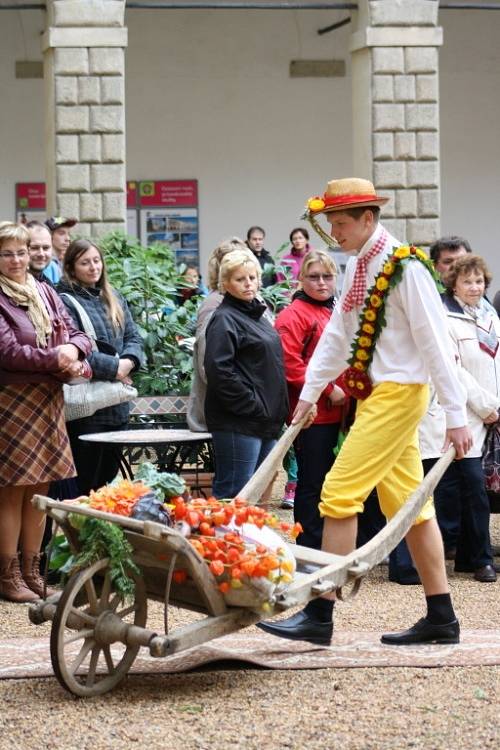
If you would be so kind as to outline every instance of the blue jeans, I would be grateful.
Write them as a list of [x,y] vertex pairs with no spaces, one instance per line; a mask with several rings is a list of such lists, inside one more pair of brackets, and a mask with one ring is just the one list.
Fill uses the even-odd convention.
[[264,439],[235,432],[213,431],[212,435],[215,457],[215,475],[212,490],[215,497],[219,499],[235,497],[251,477],[276,443],[275,439]]

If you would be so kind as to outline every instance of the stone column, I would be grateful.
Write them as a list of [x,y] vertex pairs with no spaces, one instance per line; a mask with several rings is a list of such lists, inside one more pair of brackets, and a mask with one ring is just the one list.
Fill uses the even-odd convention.
[[127,30],[124,26],[125,0],[47,0],[48,26],[42,38],[44,58],[45,98],[47,214],[79,218],[78,234],[97,237],[113,229],[126,229],[125,113],[124,96],[124,52],[127,45]]
[[383,209],[384,224],[399,239],[421,245],[428,245],[440,235],[440,199],[438,49],[442,42],[442,29],[437,26],[438,3],[424,0],[358,0],[358,12],[353,15],[354,26],[350,44],[352,54],[354,174],[371,179],[378,191],[391,199]]

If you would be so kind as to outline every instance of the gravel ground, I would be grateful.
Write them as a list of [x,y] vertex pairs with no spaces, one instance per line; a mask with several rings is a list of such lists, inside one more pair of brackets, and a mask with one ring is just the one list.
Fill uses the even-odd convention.
[[[0,750],[25,749],[97,750],[140,747],[184,750],[286,748],[369,750],[409,748],[417,750],[446,750],[452,746],[460,750],[497,749],[500,745],[500,667],[440,668],[436,669],[386,668],[332,669],[288,672],[241,669],[226,671],[206,671],[179,675],[129,676],[119,688],[101,698],[78,700],[63,691],[54,678],[10,681],[0,681]],[[385,630],[408,626],[422,615],[422,594],[420,586],[403,587],[387,582],[387,569],[381,565],[367,577],[356,600],[336,607],[336,628],[346,630]],[[479,584],[466,575],[450,574],[453,597],[463,628],[499,628],[500,584]],[[26,606],[0,602],[0,626],[3,638],[49,635],[49,624],[35,627],[28,622]],[[500,545],[500,516],[492,516],[492,542]],[[149,624],[161,621],[161,611],[153,604]],[[194,617],[181,610],[175,614],[175,625]]]

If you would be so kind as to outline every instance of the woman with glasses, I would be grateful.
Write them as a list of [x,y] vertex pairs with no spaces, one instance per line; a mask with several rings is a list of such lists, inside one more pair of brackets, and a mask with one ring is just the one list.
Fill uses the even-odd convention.
[[51,481],[74,477],[75,471],[65,425],[62,383],[83,373],[83,360],[92,349],[88,337],[76,329],[55,291],[46,284],[38,282],[29,272],[29,232],[24,226],[2,221],[0,225],[0,566],[0,596],[12,602],[32,602],[43,595],[43,580],[39,574],[40,548],[45,526],[45,515],[30,504],[34,494],[46,494]]
[[[335,295],[336,267],[327,252],[311,250],[305,257],[298,276],[299,288],[293,296],[292,303],[277,316],[275,327],[281,338],[285,361],[285,370],[290,402],[289,421],[291,419],[304,383],[306,368],[324,328],[329,320],[336,301]],[[298,467],[297,483],[294,504],[294,519],[302,524],[303,530],[296,541],[300,545],[321,549],[322,523],[318,509],[321,490],[326,473],[330,470],[335,458],[333,451],[338,441],[339,429],[346,400],[345,392],[337,384],[329,383],[317,403],[318,411],[315,421],[309,429],[301,431],[294,444]]]

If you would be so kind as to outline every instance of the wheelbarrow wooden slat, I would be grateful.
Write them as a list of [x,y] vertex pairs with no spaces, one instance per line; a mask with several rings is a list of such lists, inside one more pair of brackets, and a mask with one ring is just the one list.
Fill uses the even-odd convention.
[[[73,513],[109,521],[122,527],[133,548],[142,576],[135,576],[136,591],[133,605],[118,605],[110,581],[109,560],[102,560],[73,575],[60,596],[30,606],[30,616],[35,624],[52,619],[51,653],[55,674],[66,689],[79,696],[92,696],[109,691],[125,676],[140,646],[147,646],[153,656],[162,656],[183,650],[228,633],[257,621],[262,615],[258,597],[247,606],[228,607],[206,563],[181,534],[162,525],[101,512],[82,506],[66,505],[35,495],[34,504],[46,512],[60,524],[74,548],[78,549],[78,533],[68,525],[68,514]],[[343,586],[349,581],[359,579],[375,565],[383,560],[405,535],[455,455],[452,447],[438,462],[394,518],[370,542],[344,557],[295,545],[291,546],[298,564],[316,568],[312,573],[297,571],[291,584],[269,601],[278,611],[305,604],[313,598]],[[147,597],[205,613],[206,618],[168,633],[166,614],[164,635],[146,629]],[[251,479],[239,494],[249,501],[257,502],[281,463],[284,455],[302,427],[298,424],[290,426]],[[189,571],[187,584],[168,584],[173,571],[180,567]],[[110,650],[111,645],[124,647],[125,652],[115,665]],[[95,667],[103,654],[108,672],[102,677]],[[89,656],[88,672],[82,672],[81,666]],[[81,641],[80,652],[75,656],[74,649]]]

